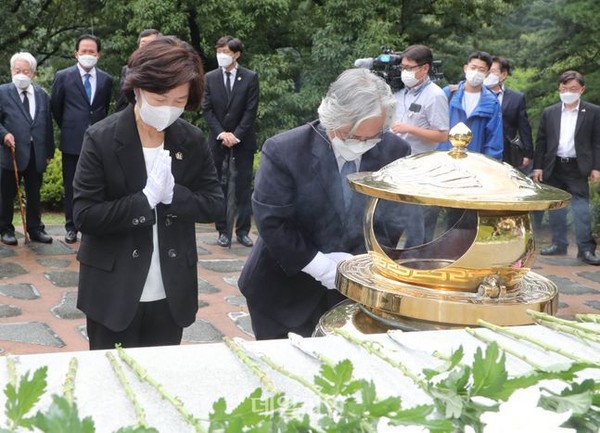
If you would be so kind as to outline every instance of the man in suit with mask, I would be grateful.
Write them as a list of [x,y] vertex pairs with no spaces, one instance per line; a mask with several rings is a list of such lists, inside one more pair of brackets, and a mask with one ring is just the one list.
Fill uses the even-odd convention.
[[18,172],[17,176],[24,179],[25,191],[27,200],[26,215],[26,224],[30,240],[45,243],[52,243],[52,237],[45,232],[41,219],[40,191],[45,169],[54,154],[54,144],[49,99],[45,91],[32,83],[37,67],[36,59],[29,52],[19,52],[12,56],[10,62],[12,82],[0,86],[0,141],[3,145],[0,154],[0,227],[1,241],[8,245],[17,245],[14,227],[12,223],[15,197],[19,186],[16,181],[11,152],[15,152],[16,163]]
[[[493,57],[492,66],[488,75],[484,81],[484,85],[488,87],[498,98],[502,111],[502,119],[504,143],[503,162],[516,162],[516,168],[523,169],[529,165],[533,158],[533,150],[531,126],[527,115],[525,98],[524,94],[511,89],[505,86],[504,82],[510,74],[510,64],[506,59],[496,56]],[[522,147],[522,157],[519,162],[513,161],[510,156],[511,150],[511,140],[518,136]]]
[[[578,258],[585,263],[593,265],[600,265],[600,257],[595,254],[596,243],[592,235],[589,188],[589,179],[594,183],[600,182],[600,106],[579,100],[585,89],[584,76],[577,71],[569,70],[560,75],[558,88],[561,102],[546,108],[541,117],[535,151],[533,179],[564,190],[572,195],[571,203],[574,219],[575,234],[578,250]],[[552,232],[552,245],[539,251],[541,255],[566,255],[568,243],[567,234],[567,207],[548,212],[549,221]]]
[[[320,119],[277,135],[264,142],[252,202],[259,237],[241,273],[238,284],[247,302],[256,339],[286,338],[288,331],[310,337],[321,315],[345,298],[336,290],[335,279],[337,264],[353,255],[366,252],[363,223],[368,196],[350,190],[347,174],[359,171],[374,171],[410,153],[409,144],[389,130],[395,113],[395,98],[385,81],[365,68],[345,70],[330,87],[318,110]],[[383,233],[379,243],[395,247],[401,234],[405,205],[382,200],[381,213],[376,213],[374,219],[375,233]]]
[[[240,40],[231,36],[224,36],[217,41],[216,49],[219,68],[206,74],[205,79],[205,96],[202,108],[204,117],[210,127],[209,140],[218,175],[221,180],[229,174],[223,172],[223,163],[233,155],[237,172],[235,179],[235,200],[237,211],[235,230],[237,241],[247,247],[253,247],[253,242],[248,235],[251,227],[251,206],[250,202],[254,154],[257,148],[255,123],[259,99],[259,81],[256,73],[239,65],[238,61],[244,47]],[[228,203],[226,203],[215,223],[219,236],[217,242],[222,247],[229,247],[231,242],[229,234],[234,232],[234,227],[228,227],[226,216]]]
[[62,163],[64,194],[66,242],[73,243],[77,241],[77,231],[73,219],[73,180],[85,132],[89,126],[103,119],[107,116],[112,94],[112,77],[95,66],[101,54],[101,41],[96,36],[85,34],[77,39],[74,54],[77,60],[77,64],[68,68],[58,71],[55,76],[51,93],[51,108],[53,116],[61,131],[60,149],[62,153]]

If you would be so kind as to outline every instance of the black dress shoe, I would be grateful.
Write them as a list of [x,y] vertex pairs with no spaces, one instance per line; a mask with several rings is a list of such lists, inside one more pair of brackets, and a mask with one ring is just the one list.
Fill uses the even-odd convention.
[[13,246],[18,244],[17,240],[15,236],[15,233],[11,231],[7,231],[3,233],[2,232],[0,240],[4,243],[4,244]]
[[580,260],[585,263],[591,265],[600,265],[600,257],[595,255],[595,253],[591,251],[585,251],[579,255]]
[[222,233],[221,233],[218,238],[217,240],[217,244],[222,247],[229,247],[231,243],[231,241],[229,237],[226,234]]
[[72,230],[70,230],[66,232],[65,238],[65,242],[71,244],[77,242],[77,232]]
[[29,237],[31,241],[33,241],[47,244],[52,243],[53,240],[51,236],[46,233],[44,229],[39,229],[33,231],[29,233]]
[[253,245],[253,241],[248,237],[250,236],[243,234],[245,235],[238,235],[237,237],[237,241],[241,244],[246,247],[252,247]]
[[557,245],[554,244],[549,247],[540,250],[540,254],[543,255],[547,256],[560,255],[566,255],[567,253],[567,248],[565,247],[561,247]]

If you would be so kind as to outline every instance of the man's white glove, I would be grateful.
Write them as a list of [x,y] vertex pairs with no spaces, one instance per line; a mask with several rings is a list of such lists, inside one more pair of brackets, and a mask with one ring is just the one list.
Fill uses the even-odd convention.
[[351,254],[342,252],[335,252],[324,254],[322,252],[318,252],[309,264],[308,264],[301,270],[310,275],[328,289],[336,289],[335,284],[335,279],[338,263],[353,256]]

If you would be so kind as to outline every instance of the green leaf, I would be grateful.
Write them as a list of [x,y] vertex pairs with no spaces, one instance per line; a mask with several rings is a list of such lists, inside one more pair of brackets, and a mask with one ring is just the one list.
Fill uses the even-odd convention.
[[483,356],[480,346],[475,353],[472,369],[473,381],[471,395],[477,395],[492,398],[496,398],[497,391],[501,390],[508,377],[505,365],[506,358],[504,352],[500,353],[497,343],[493,342],[486,346],[485,356]]
[[53,395],[52,398],[53,401],[46,413],[38,412],[35,417],[35,421],[34,425],[45,433],[95,433],[94,421],[89,417],[82,419],[79,418],[78,410],[76,404],[70,402],[61,396]]
[[7,418],[12,422],[13,427],[22,426],[28,426],[32,423],[30,419],[25,419],[26,415],[38,401],[46,389],[47,367],[41,367],[35,371],[31,379],[29,379],[30,375],[29,371],[22,376],[16,388],[11,383],[7,383],[4,391],[7,398],[6,405],[5,404]]
[[570,410],[576,415],[582,415],[587,413],[590,409],[592,405],[592,398],[595,382],[591,379],[587,379],[580,383],[573,383],[568,387],[562,390],[559,396],[546,389],[550,394],[549,396],[543,395],[541,399],[543,407],[552,409],[553,411],[561,413]]
[[427,379],[430,379],[437,375],[451,370],[457,366],[462,360],[464,356],[464,350],[462,344],[459,348],[452,352],[448,360],[441,365],[434,369],[423,369],[423,373]]
[[123,427],[118,429],[115,433],[158,433],[160,432],[156,429],[152,427],[135,426],[131,426],[129,427]]
[[357,391],[360,387],[360,384],[353,383],[352,379],[353,367],[352,363],[347,359],[342,361],[341,361],[334,366],[323,364],[320,371],[320,375],[314,376],[314,383],[320,390],[322,392],[328,395],[350,395]]
[[434,412],[435,407],[431,405],[420,405],[412,408],[398,411],[394,416],[388,416],[390,419],[389,425],[404,425],[408,426],[413,425],[417,425],[425,427],[429,429],[431,433],[451,433],[454,429],[452,421],[448,419],[429,419],[428,416]]

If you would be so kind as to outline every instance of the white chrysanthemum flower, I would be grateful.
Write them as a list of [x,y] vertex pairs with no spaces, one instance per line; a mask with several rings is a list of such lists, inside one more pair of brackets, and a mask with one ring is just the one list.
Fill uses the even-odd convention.
[[481,421],[485,424],[484,433],[576,433],[576,429],[564,428],[560,427],[571,415],[571,411],[559,413],[548,411],[537,406],[540,396],[540,391],[536,386],[515,391],[508,400],[500,405],[498,412],[485,412],[481,417]]

